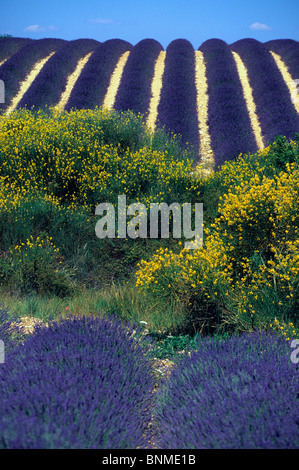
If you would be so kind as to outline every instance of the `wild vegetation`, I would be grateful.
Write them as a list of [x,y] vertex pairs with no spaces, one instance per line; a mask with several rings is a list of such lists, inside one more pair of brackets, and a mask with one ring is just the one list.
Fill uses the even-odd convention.
[[58,109],[94,109],[101,106],[120,111],[130,111],[143,114],[150,128],[165,127],[166,131],[181,135],[183,146],[187,142],[196,151],[197,159],[208,166],[221,166],[225,161],[235,159],[240,153],[255,152],[264,148],[280,134],[292,139],[299,128],[299,103],[291,98],[296,89],[295,81],[299,76],[299,42],[287,39],[270,41],[265,44],[253,39],[243,39],[229,45],[220,39],[208,39],[196,51],[187,39],[177,39],[171,42],[164,51],[160,43],[152,39],[144,39],[134,46],[126,41],[119,39],[108,40],[102,43],[91,39],[79,39],[71,41],[48,38],[38,40],[5,37],[0,39],[0,79],[5,83],[5,102],[0,105],[1,113],[9,113],[18,108],[43,108],[54,105]]
[[[291,362],[292,340],[299,337],[299,215],[299,126],[286,118],[292,104],[287,86],[281,83],[278,92],[282,102],[272,111],[281,113],[279,121],[288,132],[280,132],[270,115],[275,91],[267,89],[269,104],[253,93],[266,142],[259,148],[245,104],[244,88],[236,78],[232,50],[244,57],[250,80],[262,86],[264,71],[254,65],[255,51],[270,69],[276,64],[264,47],[248,40],[229,46],[219,40],[208,41],[194,54],[187,41],[173,42],[166,51],[164,85],[160,90],[160,126],[148,127],[154,67],[162,51],[157,42],[146,40],[133,48],[123,41],[115,40],[97,45],[76,81],[81,84],[81,92],[74,85],[68,99],[73,109],[48,107],[41,89],[46,90],[46,80],[33,82],[11,113],[4,105],[0,121],[0,300],[0,337],[5,347],[5,362],[0,364],[1,403],[0,424],[0,448],[298,448],[298,363]],[[149,210],[151,203],[203,203],[203,247],[192,250],[184,249],[185,236],[162,238],[160,230],[156,238],[139,236],[136,224],[134,237],[97,238],[95,228],[100,216],[95,213],[97,205],[106,201],[117,207],[119,195],[126,195],[126,205],[140,202]],[[35,62],[57,48],[55,66],[52,56],[37,75],[40,79],[62,67],[65,50],[70,52],[56,102],[80,56],[92,53],[95,42],[80,40],[75,48],[65,41],[45,39],[43,52],[35,41],[4,38],[2,53],[10,57],[0,67],[9,79],[17,50],[24,67],[6,89],[10,107],[19,85]],[[205,61],[210,102],[208,121],[216,171],[207,172],[197,148],[204,148],[194,120],[198,98],[197,79],[203,71],[202,57]],[[186,121],[178,103],[175,129],[168,106],[185,80],[190,90],[176,95],[194,102],[193,114]],[[95,90],[107,103],[113,94],[113,107],[91,106],[92,95],[83,93],[83,84],[99,73],[102,78]],[[175,367],[170,379],[161,380],[159,392],[152,394],[157,378],[157,359],[171,359]],[[270,46],[294,65],[298,44],[284,42]],[[41,319],[44,323],[29,338],[22,329],[22,317]],[[129,51],[124,61],[123,79],[109,84],[109,75],[116,69],[119,57]],[[146,52],[149,58],[147,74],[143,81],[132,72]],[[175,62],[182,60],[189,71],[186,77],[175,72]],[[123,232],[116,209],[115,234]],[[100,59],[108,66],[106,75],[93,57]],[[240,122],[247,129],[237,139]],[[224,71],[229,80],[221,85],[220,76]],[[229,109],[240,118],[229,121]],[[24,106],[30,95],[34,97],[29,109]],[[38,96],[44,101],[31,108]],[[76,95],[83,106],[76,109]],[[291,116],[299,117],[294,105]],[[127,93],[134,85],[137,94]],[[253,80],[253,68],[260,71]],[[260,110],[269,105],[267,113]],[[275,83],[282,79],[276,74]]]

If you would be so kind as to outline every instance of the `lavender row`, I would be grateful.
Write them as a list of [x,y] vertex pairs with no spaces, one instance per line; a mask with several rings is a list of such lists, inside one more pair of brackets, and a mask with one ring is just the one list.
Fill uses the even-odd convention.
[[19,90],[21,82],[23,81],[33,68],[37,61],[41,60],[48,56],[51,52],[56,51],[67,42],[63,40],[46,38],[46,39],[35,40],[22,47],[6,61],[0,69],[0,79],[4,81],[5,85],[5,103],[0,105],[0,109],[4,109],[9,106],[13,98]]
[[151,87],[154,71],[155,63],[161,50],[163,49],[160,43],[152,39],[146,39],[141,41],[133,47],[123,72],[121,81],[115,101],[114,108],[119,111],[131,110],[144,115],[148,111],[151,97]]
[[[0,368],[1,401],[0,406],[0,448],[95,448],[116,449],[148,447],[149,432],[147,426],[153,413],[153,426],[152,433],[156,433],[158,447],[162,449],[211,449],[298,448],[299,442],[298,374],[299,365],[290,361],[291,348],[283,337],[263,332],[231,337],[220,340],[211,337],[198,339],[197,351],[178,360],[170,379],[161,384],[152,409],[152,391],[155,381],[150,365],[151,345],[136,342],[136,326],[126,327],[115,318],[73,318],[58,323],[52,322],[48,328],[40,327],[22,344],[15,343],[8,351]],[[9,321],[7,310],[0,312],[0,339],[5,339],[5,346],[15,341],[16,324],[12,331],[8,331]]]
[[9,58],[21,48],[30,43],[34,41],[33,40],[28,38],[17,38],[11,37],[13,38],[7,37],[9,38],[0,38],[0,62],[4,60]]
[[266,42],[265,45],[269,50],[281,56],[282,59],[288,68],[288,70],[291,75],[293,79],[299,79],[299,42],[294,40],[286,39],[282,39],[280,40],[274,40]]
[[224,41],[217,39],[212,39],[204,42],[199,49],[203,53],[206,66],[206,73],[208,88],[208,123],[212,149],[215,156],[215,162],[216,166],[222,165],[225,161],[233,159],[241,153],[257,151],[257,146],[252,129],[243,93],[242,87],[234,59],[229,47]]
[[234,43],[230,46],[231,50],[239,54],[246,67],[252,91],[257,113],[260,123],[265,146],[279,135],[283,135],[289,139],[294,137],[299,128],[299,117],[293,105],[288,88],[283,79],[274,59],[266,46],[255,39],[244,39]]
[[117,39],[112,39],[99,44],[87,63],[79,77],[72,91],[65,109],[70,110],[71,108],[82,109],[93,109],[97,106],[101,106],[104,100],[109,84],[112,73],[121,55],[132,48],[131,44],[123,40]]
[[145,446],[149,438],[147,428],[151,415],[152,392],[155,382],[149,358],[145,355],[146,348],[134,340],[132,327],[127,331],[118,319],[86,318],[73,317],[58,323],[50,323],[49,327],[39,327],[25,342],[8,353],[0,368],[0,387],[1,391],[0,414],[0,448],[13,449],[73,449],[95,448],[106,449],[129,449]]
[[59,102],[61,95],[65,89],[68,77],[75,69],[79,60],[84,57],[87,53],[94,51],[98,45],[98,41],[87,39],[78,39],[80,40],[69,41],[58,50],[49,60],[44,66],[36,79],[22,98],[18,106],[19,107],[27,106],[29,108],[33,106],[37,107],[54,106]]
[[[24,331],[21,324],[20,318],[18,318],[16,314],[9,312],[9,309],[2,306],[0,309],[0,339],[3,343],[5,348],[4,352],[4,356],[9,351],[13,350],[17,346],[19,342],[23,340],[25,336]],[[2,358],[0,353],[0,357]]]
[[158,106],[158,120],[157,125],[161,127],[165,126],[166,131],[181,135],[183,146],[187,142],[193,146],[197,151],[199,147],[199,139],[197,109],[197,96],[195,82],[195,59],[193,47],[189,41],[182,39],[178,39],[171,42],[168,46],[166,50],[165,68],[162,83],[162,87],[159,105]]
[[299,421],[298,392],[298,381],[299,365],[290,361],[291,347],[284,338],[264,333],[252,333],[219,341],[210,337],[198,341],[198,351],[187,357],[178,364],[158,398],[154,412],[154,417],[159,438],[159,449],[243,449],[298,448],[299,443],[298,425]]

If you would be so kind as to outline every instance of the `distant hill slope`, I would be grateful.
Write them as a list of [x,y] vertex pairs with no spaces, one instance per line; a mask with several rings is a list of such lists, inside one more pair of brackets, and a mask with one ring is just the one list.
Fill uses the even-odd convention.
[[49,38],[37,40],[6,37],[0,39],[0,79],[5,90],[4,103],[0,103],[0,111],[4,116],[17,108],[55,106],[59,109],[90,109],[103,106],[121,111],[129,109],[143,114],[149,127],[164,126],[166,130],[182,136],[182,141],[195,147],[200,162],[214,161],[217,167],[225,161],[236,158],[240,153],[253,152],[263,148],[279,134],[293,139],[299,128],[299,41],[280,39],[262,43],[254,39],[242,39],[230,45],[219,39],[208,39],[196,51],[187,39],[178,39],[171,42],[165,50],[155,39],[144,39],[134,46],[122,39],[112,39],[102,43],[91,39],[81,39],[70,41]]

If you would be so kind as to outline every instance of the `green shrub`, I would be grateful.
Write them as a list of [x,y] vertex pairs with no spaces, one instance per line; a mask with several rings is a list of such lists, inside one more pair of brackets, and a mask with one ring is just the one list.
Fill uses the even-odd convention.
[[61,296],[69,295],[72,291],[70,280],[65,270],[60,267],[62,260],[59,253],[59,249],[52,242],[51,237],[45,236],[39,236],[35,238],[31,237],[23,242],[21,242],[12,249],[5,253],[0,259],[1,281],[5,282],[9,285],[18,286],[21,293],[24,294],[33,291],[43,294],[51,294]]
[[[223,329],[247,331],[267,328],[277,318],[282,321],[291,321],[298,325],[299,273],[299,246],[298,242],[299,218],[299,172],[296,163],[286,164],[285,170],[271,176],[268,170],[268,158],[270,147],[264,150],[264,164],[262,158],[262,152],[259,153],[259,163],[248,157],[226,165],[209,179],[222,182],[222,188],[227,187],[227,192],[220,196],[215,221],[205,228],[204,246],[197,250],[183,250],[178,254],[160,248],[150,261],[145,260],[140,263],[135,285],[160,307],[160,311],[164,312],[166,305],[172,302],[183,306],[187,315],[180,318],[181,328],[185,327],[186,322],[193,324],[197,331]],[[297,144],[290,142],[289,146],[293,148]],[[228,168],[233,170],[230,174]]]

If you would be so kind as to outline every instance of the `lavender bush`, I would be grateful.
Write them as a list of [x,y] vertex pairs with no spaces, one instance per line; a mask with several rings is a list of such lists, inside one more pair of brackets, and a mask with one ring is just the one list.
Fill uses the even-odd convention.
[[265,45],[269,50],[274,52],[281,56],[282,59],[286,65],[293,79],[299,79],[299,42],[294,40],[288,39],[282,39],[278,40],[272,40],[265,43]]
[[19,90],[20,84],[30,72],[36,63],[36,62],[45,58],[52,52],[58,50],[66,41],[58,39],[54,39],[46,38],[47,39],[34,40],[22,47],[4,63],[0,70],[0,79],[4,81],[5,85],[5,103],[0,105],[0,109],[4,109],[9,106],[12,100]]
[[0,415],[0,448],[18,448],[22,449],[41,448],[96,448],[117,449],[132,448],[147,445],[147,427],[151,414],[151,395],[155,380],[151,369],[149,357],[146,352],[147,347],[134,340],[133,327],[128,327],[128,333],[117,318],[104,319],[100,318],[74,317],[57,323],[53,322],[48,327],[40,327],[21,345],[8,354],[5,363],[0,366],[0,386],[1,392]]
[[24,95],[18,106],[19,108],[24,106],[31,107],[33,106],[38,107],[54,106],[59,102],[61,95],[66,86],[68,76],[74,71],[77,65],[78,61],[88,53],[93,51],[98,45],[98,41],[90,39],[80,39],[78,40],[68,41],[54,56],[50,58],[43,68],[38,76]]
[[[4,344],[4,349],[5,353],[10,351],[24,339],[24,331],[19,318],[7,308],[0,306],[0,339]],[[1,363],[0,367],[2,367]]]
[[291,347],[285,340],[272,334],[258,332],[220,340],[210,338],[199,340],[198,350],[178,363],[167,384],[162,390],[157,401],[155,415],[157,431],[160,436],[159,447],[163,449],[174,448],[178,449],[197,448],[219,449],[272,448],[299,448],[299,409],[298,405],[299,365],[290,361]]
[[160,101],[158,107],[158,125],[162,127],[165,126],[166,131],[181,135],[183,146],[188,142],[198,151],[199,145],[198,124],[195,79],[195,64],[194,49],[190,42],[184,39],[178,39],[171,42],[166,49],[166,57]]
[[243,39],[234,43],[230,46],[231,50],[239,54],[246,67],[256,107],[256,111],[259,118],[265,145],[273,141],[278,135],[282,135],[289,139],[293,139],[299,128],[299,117],[293,105],[289,91],[287,86],[282,79],[281,74],[267,46],[254,39]]
[[148,111],[150,102],[152,81],[154,74],[154,69],[156,60],[161,50],[163,49],[160,43],[152,39],[146,39],[141,41],[133,47],[123,72],[122,78],[115,101],[114,109],[119,111],[132,110],[143,115]]
[[241,83],[239,79],[236,65],[232,54],[228,46],[224,41],[217,39],[212,39],[204,42],[199,49],[203,53],[206,66],[209,99],[208,104],[208,122],[212,148],[214,153],[216,166],[222,165],[225,161],[236,158],[240,153],[249,152],[253,153],[257,151],[257,146],[251,126],[250,120],[246,106]]
[[112,39],[99,44],[90,58],[79,77],[72,91],[65,109],[68,111],[72,108],[81,109],[93,109],[98,106],[101,106],[104,100],[110,81],[111,76],[118,61],[122,54],[132,48],[132,45],[126,41],[118,39]]
[[0,62],[4,60],[5,59],[9,58],[21,48],[30,43],[34,41],[33,40],[28,38],[6,37],[2,38],[0,38]]

